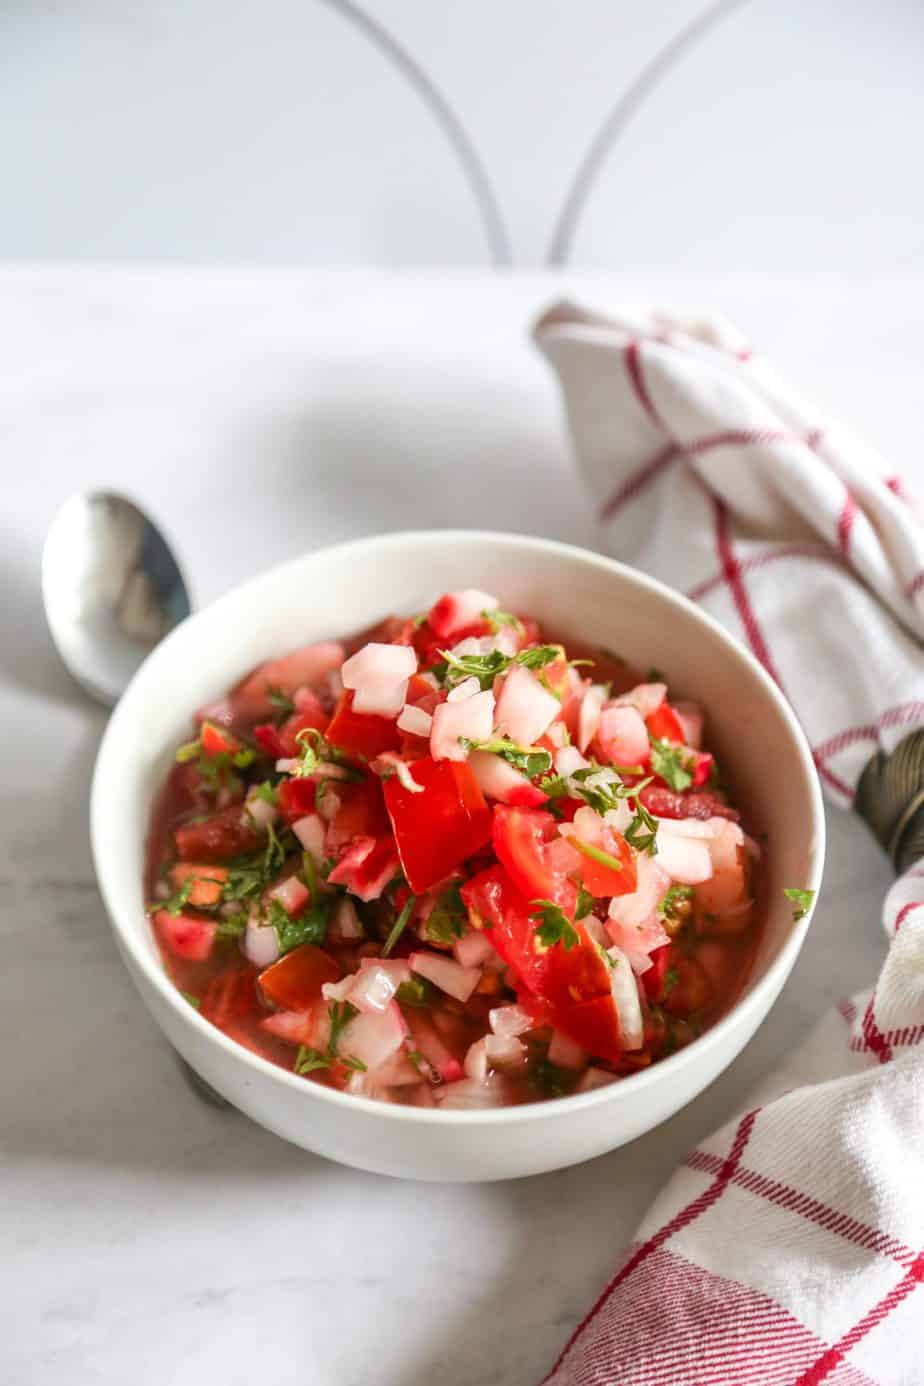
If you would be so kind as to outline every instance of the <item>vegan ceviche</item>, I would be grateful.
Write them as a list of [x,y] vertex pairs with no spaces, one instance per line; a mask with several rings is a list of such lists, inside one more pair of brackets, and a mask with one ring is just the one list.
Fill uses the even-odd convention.
[[613,653],[550,640],[529,615],[504,612],[495,596],[469,589],[442,595],[425,615],[390,619],[359,639],[314,644],[263,664],[195,718],[195,737],[180,748],[153,810],[144,883],[154,932],[167,972],[192,1006],[236,1042],[314,1083],[390,1102],[446,1109],[484,1108],[562,1096],[619,1081],[688,1044],[732,1003],[746,975],[756,944],[759,847],[744,831],[704,739],[704,710],[672,696],[660,672],[638,675]]

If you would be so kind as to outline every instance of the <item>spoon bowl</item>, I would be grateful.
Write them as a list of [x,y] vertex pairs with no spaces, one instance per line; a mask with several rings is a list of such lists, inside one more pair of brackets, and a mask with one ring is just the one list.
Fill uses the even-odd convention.
[[113,707],[148,654],[192,610],[187,586],[171,548],[151,519],[128,498],[111,492],[94,492],[72,496],[57,512],[46,538],[42,560],[42,583],[45,612],[52,638],[67,669],[88,694]]

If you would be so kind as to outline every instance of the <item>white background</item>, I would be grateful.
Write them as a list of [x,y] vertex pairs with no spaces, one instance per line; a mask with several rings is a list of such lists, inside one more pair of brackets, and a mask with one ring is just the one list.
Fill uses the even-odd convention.
[[478,199],[448,140],[444,124],[387,47],[386,31],[454,113],[493,193],[496,255],[526,266],[545,263],[570,188],[595,135],[615,112],[620,126],[592,183],[569,250],[572,264],[612,269],[905,271],[922,268],[922,184],[916,172],[922,137],[924,8],[914,0],[583,0],[558,6],[547,0],[468,0],[464,5],[415,0],[369,0],[365,13],[378,31],[360,28],[349,0],[135,0],[9,0],[0,13],[0,257],[438,265],[492,262]]
[[[885,948],[877,924],[887,865],[859,825],[833,817],[826,893],[795,976],[750,1049],[697,1104],[630,1148],[574,1170],[512,1184],[468,1188],[406,1185],[344,1170],[290,1148],[236,1114],[207,1108],[190,1092],[119,965],[94,885],[85,831],[88,778],[104,719],[61,673],[42,625],[37,583],[42,536],[58,503],[78,486],[117,485],[144,501],[176,539],[200,603],[275,560],[345,536],[409,525],[468,524],[542,533],[594,545],[601,538],[572,468],[551,378],[528,343],[528,322],[557,293],[720,307],[793,376],[850,416],[920,488],[924,317],[920,151],[924,14],[919,5],[752,0],[707,11],[679,0],[553,5],[377,1],[370,8],[450,104],[480,170],[473,183],[421,93],[341,2],[21,4],[0,16],[0,259],[0,465],[6,485],[0,516],[0,725],[5,726],[0,827],[0,1318],[0,1378],[6,1386],[253,1386],[430,1386],[517,1386],[538,1380],[615,1265],[647,1201],[692,1144],[741,1105],[750,1085],[838,996],[871,981]],[[569,190],[596,133],[613,111],[618,125],[569,234],[559,235]],[[620,272],[606,280],[492,277],[492,263],[542,266],[551,252],[575,266]],[[137,261],[136,270],[24,268],[23,261]],[[328,265],[433,266],[431,276],[323,270]],[[150,261],[213,262],[213,269],[146,270]],[[263,274],[219,267],[253,260]]]

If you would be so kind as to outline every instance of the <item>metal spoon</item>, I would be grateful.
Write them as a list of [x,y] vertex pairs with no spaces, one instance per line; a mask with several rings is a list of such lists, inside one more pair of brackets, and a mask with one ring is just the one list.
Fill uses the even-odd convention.
[[[58,510],[46,538],[42,559],[42,587],[46,618],[55,646],[68,671],[87,692],[108,706],[114,706],[147,654],[175,626],[191,613],[191,605],[184,577],[168,543],[149,517],[126,497],[110,492],[95,492],[73,496]],[[230,1105],[177,1055],[186,1079],[199,1095],[221,1108]]]
[[66,668],[87,692],[110,707],[116,703],[147,654],[176,625],[190,614],[191,606],[185,581],[168,543],[150,519],[129,499],[107,491],[72,496],[58,511],[46,537],[42,561],[42,583],[45,612],[52,638]]

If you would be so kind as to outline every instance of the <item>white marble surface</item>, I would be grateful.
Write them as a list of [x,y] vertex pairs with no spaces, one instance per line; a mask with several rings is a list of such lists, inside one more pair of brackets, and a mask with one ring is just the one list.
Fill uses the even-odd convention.
[[[884,950],[876,919],[888,869],[860,826],[832,815],[826,891],[802,958],[775,1011],[740,1060],[695,1105],[632,1146],[580,1168],[517,1183],[476,1187],[414,1186],[354,1173],[288,1147],[235,1113],[208,1108],[189,1089],[121,969],[95,889],[87,845],[86,792],[104,716],[70,685],[57,664],[40,620],[38,566],[42,534],[56,506],[72,489],[101,481],[133,491],[176,535],[201,602],[275,559],[342,536],[406,525],[470,524],[531,530],[593,544],[595,524],[573,478],[551,380],[524,338],[531,315],[562,286],[549,278],[389,278],[373,274],[0,270],[0,449],[5,487],[0,517],[0,724],[6,728],[0,832],[0,1141],[3,1170],[0,1186],[0,1378],[6,1386],[251,1386],[517,1385],[536,1381],[605,1279],[648,1199],[690,1144],[733,1112],[754,1080],[804,1033],[820,1007],[871,979]],[[920,383],[924,279],[817,278],[567,282],[594,299],[649,296],[721,306],[795,375],[857,421],[919,486],[924,400]]]

